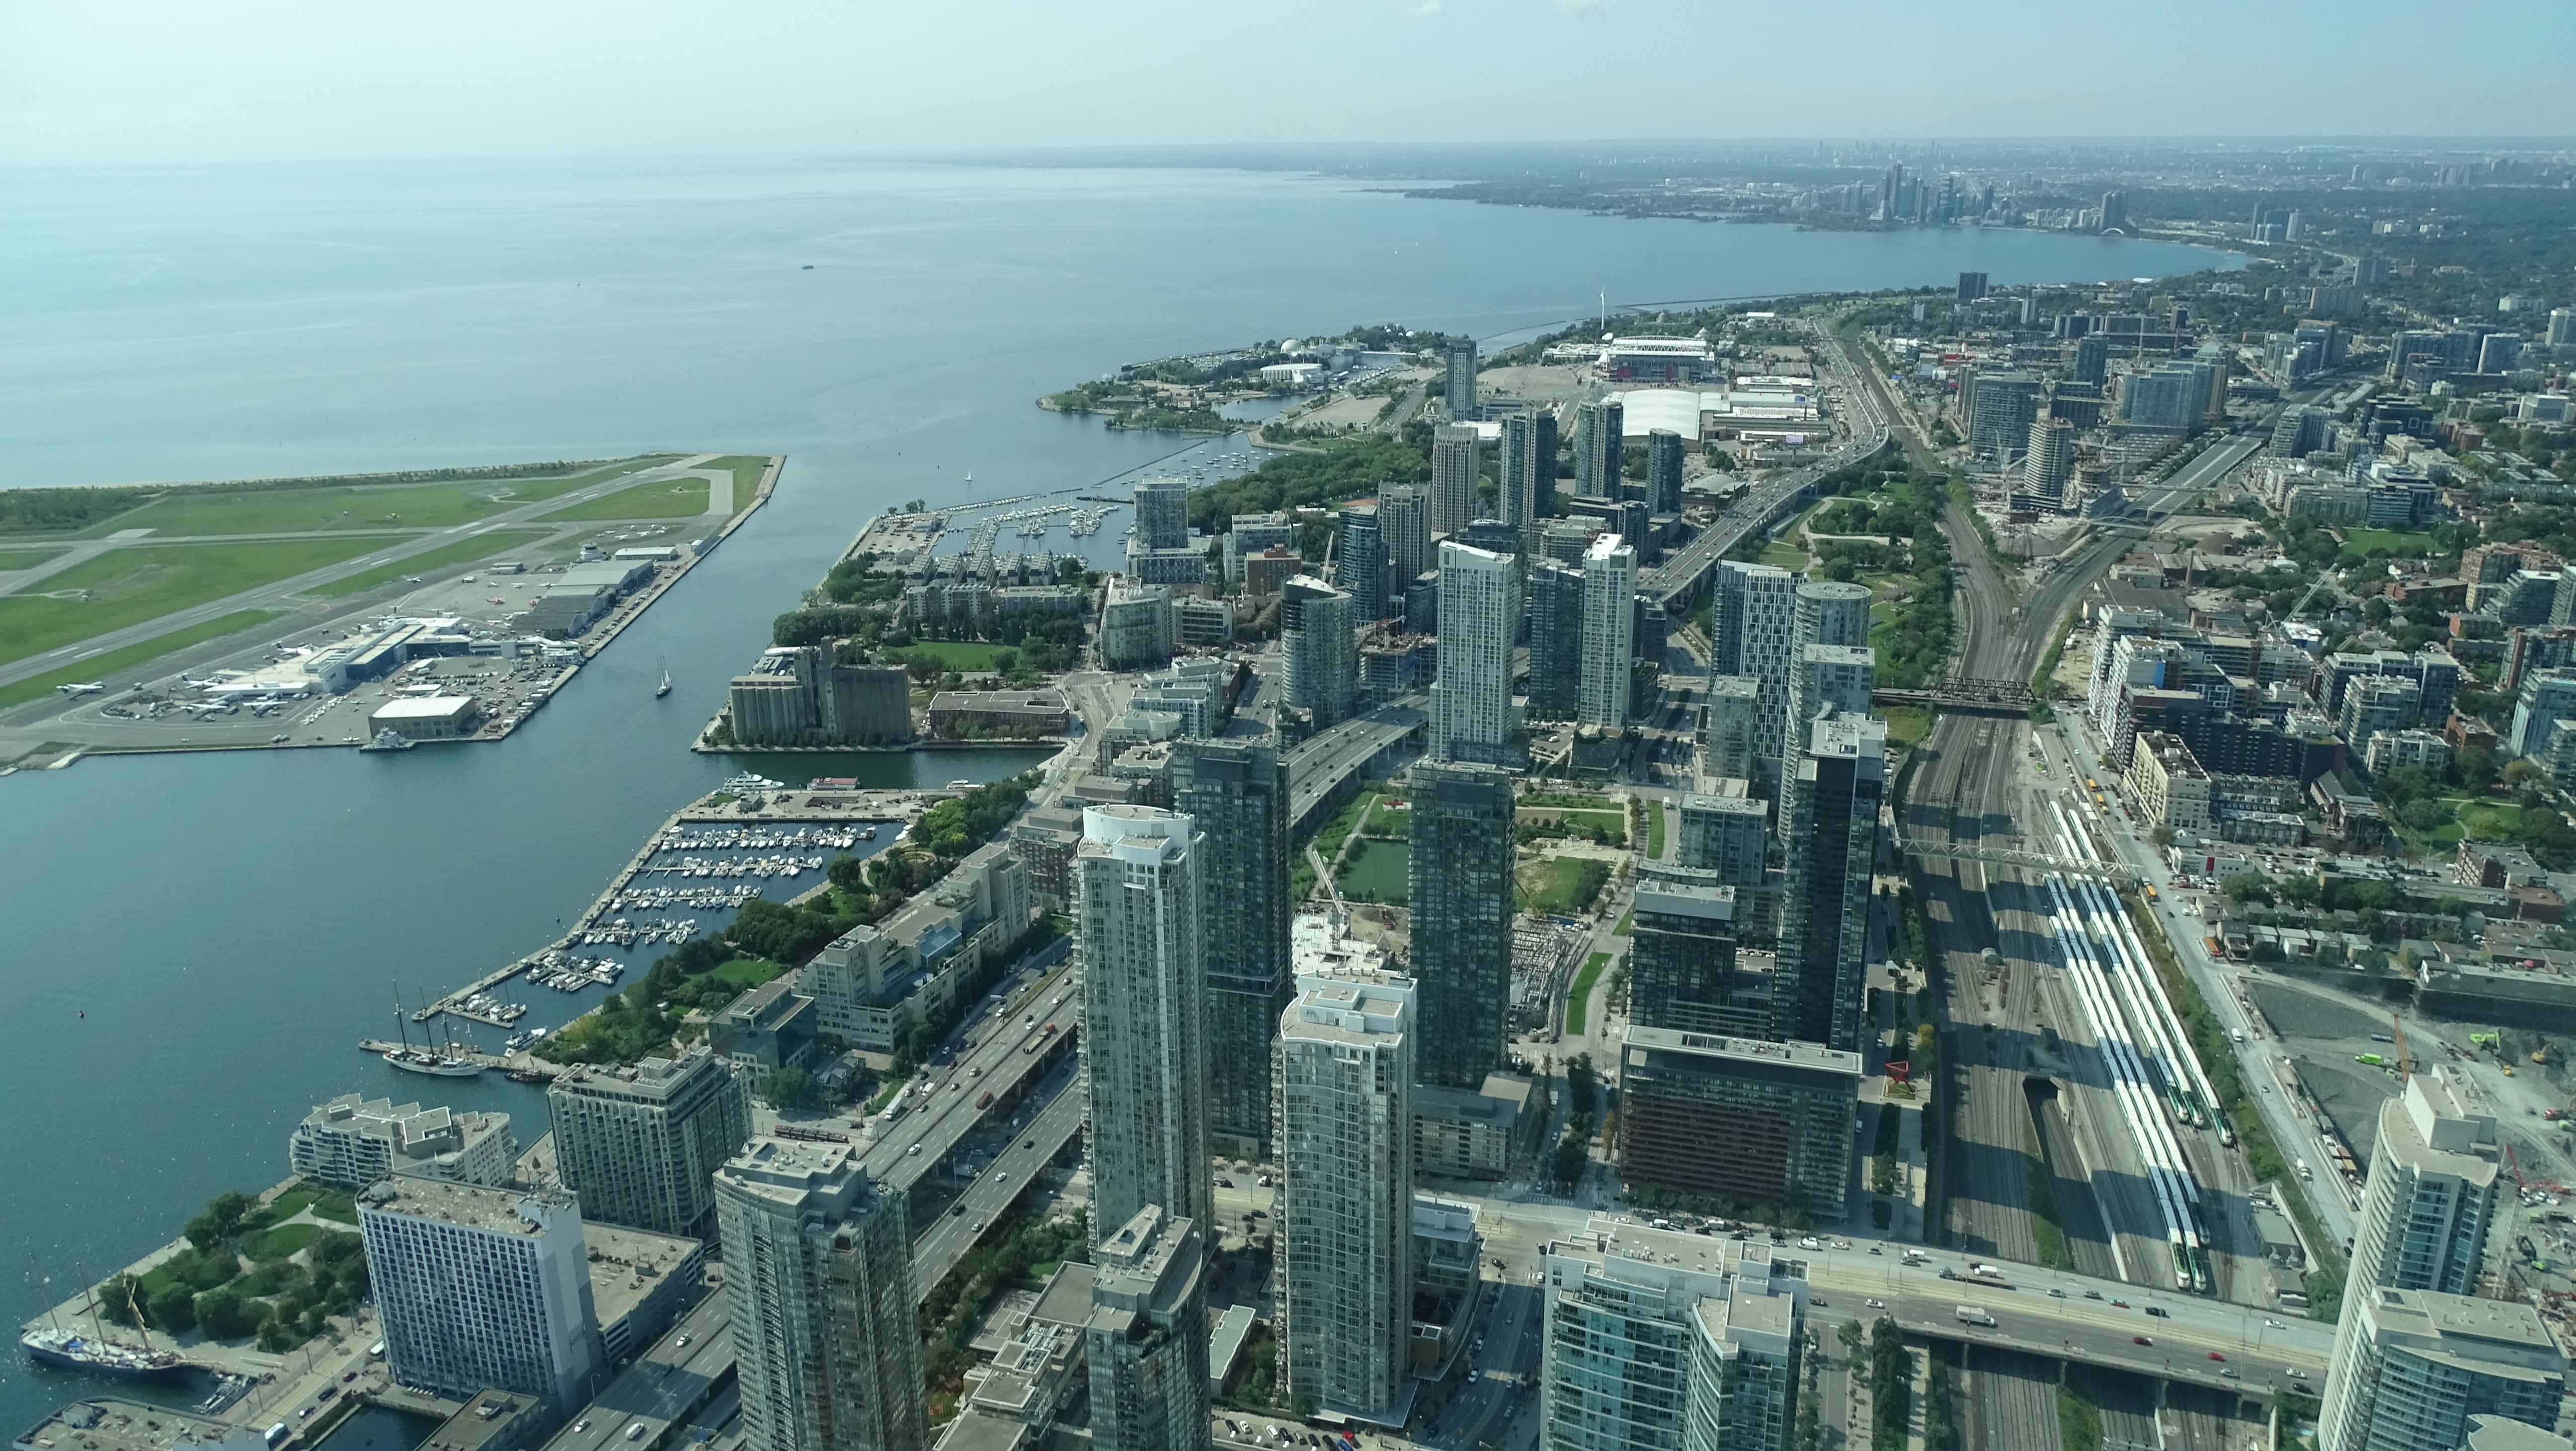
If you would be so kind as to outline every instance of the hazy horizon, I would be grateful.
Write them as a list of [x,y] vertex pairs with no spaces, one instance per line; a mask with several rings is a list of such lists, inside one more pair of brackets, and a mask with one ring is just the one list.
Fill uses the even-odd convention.
[[1937,10],[1881,0],[1731,10],[1680,0],[1315,0],[1292,8],[1141,0],[1104,8],[1011,1],[942,9],[779,0],[733,7],[569,0],[539,8],[464,0],[430,13],[260,0],[219,7],[151,0],[47,6],[0,0],[0,165],[519,159],[784,154],[940,160],[1193,147],[1724,145],[1748,142],[2384,142],[2395,114],[2431,121],[2422,143],[2557,142],[2576,121],[2541,69],[2520,78],[2501,58],[2561,55],[2576,45],[2576,5],[2467,1],[2427,27],[2421,8],[2371,0],[2244,7],[2187,0],[2147,12],[2095,13],[2019,0]]

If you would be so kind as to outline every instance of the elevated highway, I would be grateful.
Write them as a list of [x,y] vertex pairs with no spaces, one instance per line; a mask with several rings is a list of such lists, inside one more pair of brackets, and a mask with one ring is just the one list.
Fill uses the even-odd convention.
[[1409,695],[1325,730],[1290,749],[1285,757],[1291,785],[1291,837],[1303,836],[1350,799],[1357,786],[1387,754],[1426,730],[1425,696]]

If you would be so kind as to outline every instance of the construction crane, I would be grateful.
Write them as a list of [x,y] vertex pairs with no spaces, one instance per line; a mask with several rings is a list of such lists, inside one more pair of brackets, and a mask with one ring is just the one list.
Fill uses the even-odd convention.
[[2397,1012],[2391,1011],[2393,1041],[2396,1051],[2398,1075],[2401,1085],[2411,1077],[2411,1063],[2401,1020]]

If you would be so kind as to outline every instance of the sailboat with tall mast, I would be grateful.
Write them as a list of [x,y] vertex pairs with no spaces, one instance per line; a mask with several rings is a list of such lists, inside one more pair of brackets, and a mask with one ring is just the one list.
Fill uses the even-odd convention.
[[125,1285],[129,1309],[144,1343],[139,1349],[109,1339],[98,1324],[95,1291],[88,1297],[92,1323],[90,1334],[83,1334],[77,1325],[66,1330],[49,1310],[46,1325],[29,1327],[21,1333],[21,1346],[37,1364],[115,1379],[158,1382],[180,1379],[194,1368],[174,1350],[156,1347],[144,1322],[133,1281]]
[[408,1043],[407,1022],[397,988],[395,1004],[400,1047],[382,1055],[389,1065],[401,1070],[431,1076],[466,1077],[479,1075],[482,1067],[471,1060],[435,1051],[426,1044],[416,1049]]

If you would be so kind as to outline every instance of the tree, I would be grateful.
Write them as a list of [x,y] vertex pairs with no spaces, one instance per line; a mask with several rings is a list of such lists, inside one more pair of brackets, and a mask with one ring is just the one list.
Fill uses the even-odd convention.
[[809,1110],[820,1106],[822,1099],[821,1087],[811,1073],[802,1068],[790,1066],[778,1069],[765,1076],[762,1083],[763,1098],[774,1108],[783,1111]]
[[2493,751],[2477,746],[2463,746],[2455,757],[2455,766],[2462,782],[2470,791],[2484,793],[2496,778],[2497,770]]
[[235,1340],[254,1333],[258,1327],[256,1316],[260,1309],[256,1302],[247,1300],[236,1290],[225,1288],[197,1295],[194,1304],[195,1319],[210,1339]]
[[186,1285],[173,1283],[165,1286],[151,1296],[146,1305],[146,1313],[153,1327],[171,1335],[183,1334],[195,1327],[194,1294]]
[[2221,890],[2231,904],[2241,907],[2250,902],[2259,901],[2268,906],[2274,900],[2268,882],[2260,873],[2242,872],[2230,875],[2223,880]]
[[2176,835],[2175,829],[2168,825],[2160,825],[2151,832],[2151,842],[2160,850],[2168,848],[2172,845]]

